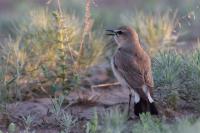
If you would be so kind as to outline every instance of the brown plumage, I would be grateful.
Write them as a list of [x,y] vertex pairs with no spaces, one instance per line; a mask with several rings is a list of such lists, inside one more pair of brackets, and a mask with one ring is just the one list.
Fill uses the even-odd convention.
[[125,26],[121,27],[116,30],[106,30],[110,32],[109,35],[113,35],[115,40],[118,45],[118,47],[112,59],[112,67],[114,74],[119,81],[123,87],[125,87],[129,88],[130,92],[129,103],[129,109],[130,107],[130,103],[132,95],[131,90],[133,90],[134,94],[135,114],[138,115],[143,112],[149,112],[152,114],[158,114],[157,110],[154,104],[152,97],[152,89],[154,86],[153,77],[152,79],[151,62],[150,58],[148,55],[141,46],[139,40],[137,33],[129,27]]

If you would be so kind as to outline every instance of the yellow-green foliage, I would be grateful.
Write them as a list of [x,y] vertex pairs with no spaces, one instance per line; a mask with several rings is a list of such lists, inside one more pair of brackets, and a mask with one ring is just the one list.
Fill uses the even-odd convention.
[[[2,44],[0,51],[1,55],[1,60],[0,65],[7,70],[2,74],[2,82],[6,83],[13,79],[14,82],[20,86],[21,83],[25,81],[28,83],[34,80],[41,82],[40,80],[47,82],[49,82],[53,89],[53,92],[59,89],[69,89],[78,88],[79,82],[80,77],[82,72],[87,68],[97,63],[102,54],[102,51],[104,47],[104,43],[102,37],[97,36],[91,31],[90,35],[93,39],[86,39],[84,42],[84,54],[80,57],[81,63],[77,65],[77,61],[79,56],[79,48],[81,39],[82,31],[82,21],[74,15],[70,15],[66,13],[53,12],[43,9],[37,9],[39,10],[34,10],[27,14],[19,25],[18,29],[18,33],[16,39],[10,39]],[[21,90],[18,87],[17,90]],[[6,88],[8,86],[5,84]]]

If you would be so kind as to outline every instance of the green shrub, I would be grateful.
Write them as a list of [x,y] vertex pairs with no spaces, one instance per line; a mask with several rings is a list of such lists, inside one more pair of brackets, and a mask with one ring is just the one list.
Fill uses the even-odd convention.
[[153,75],[156,88],[160,87],[160,94],[161,92],[159,99],[163,99],[158,101],[166,102],[164,103],[169,107],[176,109],[178,104],[179,98],[180,97],[179,90],[183,89],[184,92],[184,85],[182,84],[183,80],[182,73],[184,69],[184,66],[182,56],[174,51],[165,51],[157,54],[153,59]]
[[181,82],[180,75],[183,69],[183,64],[181,55],[180,55],[175,52],[171,51],[166,51],[168,52],[161,52],[156,55],[153,59],[153,66],[152,64],[153,70],[153,75],[155,83],[155,84],[157,87],[162,86],[170,86],[172,88],[176,88],[180,86],[181,84]]
[[132,132],[133,133],[169,133],[171,132],[167,132],[169,128],[157,118],[153,118],[149,113],[145,114],[141,114],[140,117],[141,122],[139,122],[135,124],[133,129]]
[[184,74],[185,76],[183,77],[184,81],[183,83],[185,87],[184,93],[184,97],[188,97],[185,99],[189,102],[192,102],[194,107],[199,110],[200,100],[200,82],[200,51],[198,48],[197,50],[187,57],[185,59],[185,65]]
[[94,113],[94,115],[92,119],[88,122],[87,121],[86,128],[86,133],[96,133],[98,129],[98,128],[99,121],[98,116],[95,108]]
[[197,50],[187,57],[186,56],[185,62],[186,66],[185,71],[186,76],[187,74],[186,82],[184,82],[187,87],[194,89],[200,89],[200,51],[198,48]]
[[146,114],[141,114],[140,117],[141,121],[135,124],[134,129],[133,127],[132,133],[196,133],[200,128],[200,124],[199,120],[196,120],[192,122],[189,118],[181,119],[175,121],[170,123],[167,123],[163,121],[158,119],[159,118],[154,118],[148,113]]
[[115,108],[115,109],[108,111],[107,111],[103,117],[102,124],[100,130],[101,128],[101,132],[108,133],[120,133],[124,131],[125,131],[125,130],[127,127],[125,123],[127,119],[127,113],[123,112],[120,112],[118,108]]

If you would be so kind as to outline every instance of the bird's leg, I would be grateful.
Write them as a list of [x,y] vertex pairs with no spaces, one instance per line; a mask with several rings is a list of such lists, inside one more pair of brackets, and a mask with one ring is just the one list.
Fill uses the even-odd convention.
[[132,93],[130,87],[129,90],[129,97],[128,110],[128,116],[129,118],[130,110],[131,103]]
[[131,94],[130,92],[129,97],[128,110],[128,117],[130,113],[130,108],[131,104],[132,92]]

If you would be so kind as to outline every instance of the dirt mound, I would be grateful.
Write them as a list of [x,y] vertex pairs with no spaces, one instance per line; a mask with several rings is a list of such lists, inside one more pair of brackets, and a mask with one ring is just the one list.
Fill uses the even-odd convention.
[[[94,112],[94,108],[96,110],[98,114],[105,112],[108,108],[121,105],[122,106],[127,106],[122,104],[124,104],[128,102],[128,91],[127,89],[123,89],[119,86],[114,86],[111,88],[102,88],[88,89],[83,91],[79,90],[71,92],[68,96],[65,97],[65,100],[69,103],[67,104],[63,104],[62,110],[70,114],[75,118],[79,120],[88,120],[92,118]],[[7,111],[9,121],[12,122],[17,123],[18,126],[23,128],[24,124],[24,118],[28,118],[27,117],[32,115],[33,119],[32,127],[36,128],[47,127],[51,128],[53,124],[54,120],[51,115],[51,111],[53,107],[53,103],[54,99],[48,98],[43,98],[39,99],[35,99],[30,101],[18,102],[7,105],[6,109]]]

